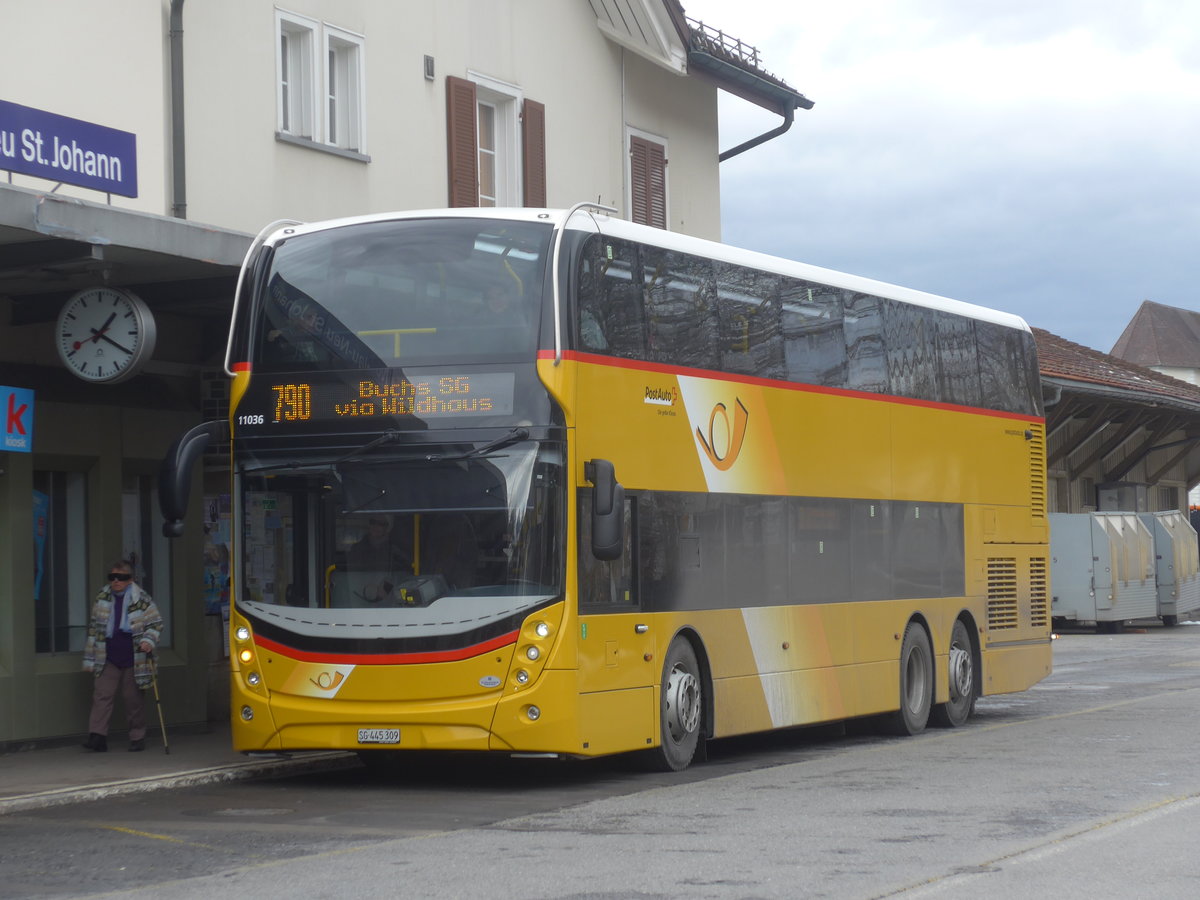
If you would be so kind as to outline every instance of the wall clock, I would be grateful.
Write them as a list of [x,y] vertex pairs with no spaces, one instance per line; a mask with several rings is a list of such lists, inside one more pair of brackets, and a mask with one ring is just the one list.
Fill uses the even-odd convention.
[[114,383],[126,380],[139,372],[152,355],[156,337],[156,327],[152,313],[142,300],[127,290],[109,287],[93,287],[78,292],[67,301],[59,314],[55,334],[59,356],[68,369],[84,380],[97,383]]

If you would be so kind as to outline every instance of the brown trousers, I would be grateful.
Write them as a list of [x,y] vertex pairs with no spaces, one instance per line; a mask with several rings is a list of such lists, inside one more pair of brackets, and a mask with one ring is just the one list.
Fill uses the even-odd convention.
[[137,687],[134,675],[134,668],[121,669],[107,661],[103,670],[96,678],[89,720],[89,733],[107,735],[117,693],[121,691],[128,722],[130,741],[142,740],[146,737],[147,726],[142,691]]

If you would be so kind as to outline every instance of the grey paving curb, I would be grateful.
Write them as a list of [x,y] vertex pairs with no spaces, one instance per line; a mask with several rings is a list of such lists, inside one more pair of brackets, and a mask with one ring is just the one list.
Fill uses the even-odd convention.
[[106,782],[79,787],[60,788],[0,799],[0,816],[13,813],[168,789],[244,780],[275,774],[302,774],[306,772],[332,771],[359,765],[357,755],[346,752],[322,752],[295,756],[288,758],[253,759],[240,763],[184,771],[170,774]]

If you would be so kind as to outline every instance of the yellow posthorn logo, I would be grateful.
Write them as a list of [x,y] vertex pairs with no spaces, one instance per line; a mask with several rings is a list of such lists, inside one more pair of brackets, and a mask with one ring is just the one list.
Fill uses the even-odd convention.
[[345,677],[342,672],[336,670],[331,673],[327,671],[321,673],[316,677],[308,680],[319,689],[325,691],[333,691],[341,684]]
[[[720,471],[726,471],[732,467],[742,448],[748,424],[748,411],[739,399],[735,398],[734,420],[731,427],[726,405],[720,402],[715,405],[710,416],[707,439],[699,427],[696,430],[696,436],[712,464]],[[723,452],[718,448],[717,430],[718,415],[723,424],[726,445]]]

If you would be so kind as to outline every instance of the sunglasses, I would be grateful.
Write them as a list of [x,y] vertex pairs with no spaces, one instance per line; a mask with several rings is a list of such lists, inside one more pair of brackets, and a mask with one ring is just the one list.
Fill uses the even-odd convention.
[[133,576],[131,573],[126,573],[110,572],[107,576],[108,580],[113,581],[124,581],[131,580]]

